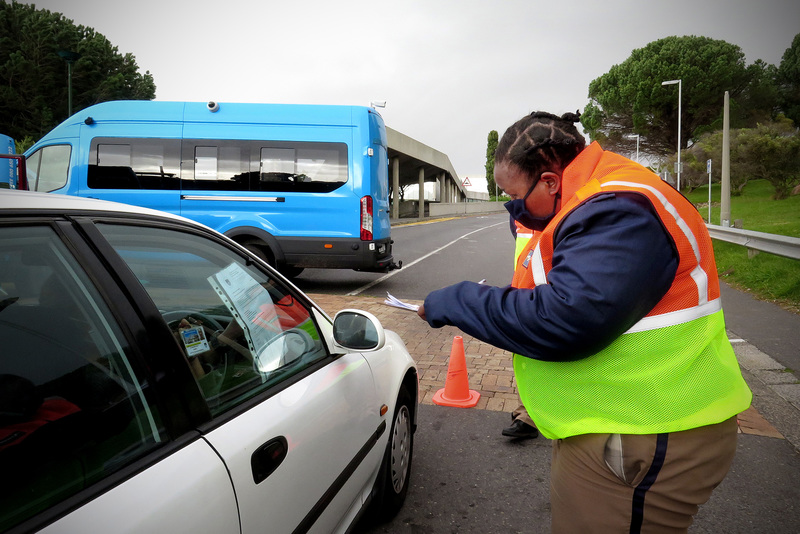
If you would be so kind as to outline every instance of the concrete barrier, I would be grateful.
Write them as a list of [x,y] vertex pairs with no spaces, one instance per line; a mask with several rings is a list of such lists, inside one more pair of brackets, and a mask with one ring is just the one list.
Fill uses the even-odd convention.
[[431,203],[426,205],[429,212],[429,216],[434,217],[439,217],[451,215],[466,215],[486,213],[497,213],[506,211],[502,202],[459,202],[457,203]]

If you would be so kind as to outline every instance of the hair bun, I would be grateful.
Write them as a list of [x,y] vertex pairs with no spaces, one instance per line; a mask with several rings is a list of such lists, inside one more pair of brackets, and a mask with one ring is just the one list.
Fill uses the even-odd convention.
[[562,115],[560,119],[571,122],[576,123],[580,122],[580,110],[576,110],[576,112],[574,113],[569,112]]

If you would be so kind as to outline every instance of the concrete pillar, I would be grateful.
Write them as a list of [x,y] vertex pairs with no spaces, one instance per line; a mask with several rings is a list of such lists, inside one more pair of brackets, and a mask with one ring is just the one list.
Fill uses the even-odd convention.
[[722,158],[721,177],[721,221],[720,225],[724,227],[729,227],[731,222],[730,193],[730,130],[729,107],[729,92],[725,90],[724,97],[723,122]]
[[424,184],[425,172],[423,167],[419,167],[419,202],[419,206],[418,217],[420,218],[424,217],[425,213],[424,209],[425,195],[425,189]]
[[446,203],[446,192],[445,188],[446,184],[446,175],[444,172],[440,172],[438,178],[439,176],[439,199],[440,203]]
[[391,159],[392,188],[392,198],[391,219],[399,219],[400,196],[399,191],[400,187],[399,182],[399,158],[396,157]]

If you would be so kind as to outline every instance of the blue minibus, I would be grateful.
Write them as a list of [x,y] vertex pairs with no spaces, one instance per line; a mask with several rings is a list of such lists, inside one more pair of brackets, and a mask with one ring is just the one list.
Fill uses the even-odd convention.
[[205,224],[229,236],[289,276],[296,276],[305,268],[345,268],[382,273],[400,266],[394,262],[390,235],[387,136],[382,116],[370,107],[349,106],[198,102],[110,101],[85,108],[59,125],[26,151],[28,189],[116,201],[171,212]]

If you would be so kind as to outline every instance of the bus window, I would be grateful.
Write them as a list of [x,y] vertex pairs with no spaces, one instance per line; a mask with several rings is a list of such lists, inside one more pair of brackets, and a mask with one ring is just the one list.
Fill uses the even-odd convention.
[[341,143],[298,143],[291,147],[269,146],[260,148],[260,177],[256,190],[264,191],[329,192],[334,190],[346,183],[348,179],[347,146]]
[[97,144],[97,159],[96,164],[99,166],[131,166],[131,145],[127,144]]
[[27,170],[29,189],[33,191],[49,192],[60,188],[66,185],[70,166],[71,145],[49,145],[35,152],[27,160]]
[[234,191],[249,190],[248,183],[240,178],[249,170],[249,155],[241,146],[229,145],[221,141],[218,146],[196,146],[194,158],[194,180],[201,183],[195,183],[193,189],[213,189]]
[[170,139],[121,139],[95,138],[91,144],[87,180],[87,186],[92,189],[137,189],[178,190],[179,184],[180,140]]
[[344,183],[347,179],[347,170],[346,161],[341,160],[342,155],[341,151],[334,148],[309,148],[298,151],[297,159],[297,172],[308,177],[313,182]]
[[195,148],[195,168],[194,177],[198,180],[218,180],[217,167],[217,147],[206,147],[200,146]]
[[261,148],[261,155],[260,166],[262,175],[262,180],[267,181],[276,175],[295,175],[295,149],[287,148]]
[[196,140],[187,140],[183,150],[184,162],[182,189],[189,190],[321,193],[333,191],[348,181],[347,145],[343,143],[311,142]]

